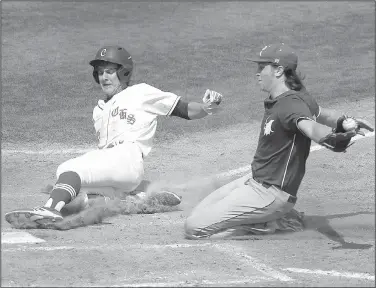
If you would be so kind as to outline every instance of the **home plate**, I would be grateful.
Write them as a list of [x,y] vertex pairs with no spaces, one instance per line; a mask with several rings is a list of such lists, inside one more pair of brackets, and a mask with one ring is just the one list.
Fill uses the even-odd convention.
[[45,242],[45,240],[36,237],[26,232],[2,232],[1,235],[1,244],[10,244],[29,243],[38,243]]

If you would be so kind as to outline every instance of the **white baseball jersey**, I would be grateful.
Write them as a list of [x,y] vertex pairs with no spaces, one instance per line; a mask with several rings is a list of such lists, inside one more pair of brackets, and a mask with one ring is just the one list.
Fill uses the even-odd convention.
[[139,146],[144,156],[147,156],[152,148],[153,140],[156,131],[157,123],[157,115],[169,116],[174,109],[180,97],[173,93],[169,92],[165,92],[147,84],[141,83],[129,87],[114,96],[106,104],[103,100],[99,100],[93,111],[93,119],[94,125],[99,142],[97,147],[101,149],[125,142],[134,142]]

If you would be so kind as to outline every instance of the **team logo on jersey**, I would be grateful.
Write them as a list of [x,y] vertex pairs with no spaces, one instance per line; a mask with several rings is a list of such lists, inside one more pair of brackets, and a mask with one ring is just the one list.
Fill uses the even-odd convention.
[[264,135],[269,135],[273,132],[275,132],[272,129],[272,125],[274,121],[275,120],[269,120],[268,122],[269,117],[268,117],[265,122],[264,129]]
[[127,109],[120,109],[120,114],[119,112],[120,119],[126,119],[127,117]]
[[126,120],[127,122],[127,124],[129,124],[133,125],[136,121],[135,115],[130,113],[128,113],[126,108],[122,109],[120,109],[119,116],[121,120]]
[[101,54],[100,54],[102,57],[106,55],[107,50],[105,47],[101,52]]
[[119,107],[116,107],[111,113],[112,116],[115,117],[118,115],[119,111]]

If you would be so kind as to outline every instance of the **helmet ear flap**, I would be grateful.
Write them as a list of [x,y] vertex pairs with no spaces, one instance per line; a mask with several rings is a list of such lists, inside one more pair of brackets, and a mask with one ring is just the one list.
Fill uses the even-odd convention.
[[99,81],[98,72],[95,68],[93,71],[93,76],[95,80],[96,83],[99,84]]
[[128,83],[130,79],[132,72],[133,71],[126,69],[128,68],[122,67],[117,71],[117,73],[118,77],[121,82],[124,82]]

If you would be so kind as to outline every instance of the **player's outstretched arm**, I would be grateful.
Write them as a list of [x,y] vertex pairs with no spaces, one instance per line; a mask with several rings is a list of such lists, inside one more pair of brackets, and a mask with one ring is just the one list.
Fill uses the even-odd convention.
[[314,141],[314,142],[319,143],[320,139],[321,139],[326,136],[332,132],[332,128],[329,127],[311,120],[302,119],[297,124],[300,131],[304,133],[307,137]]
[[358,132],[354,129],[347,131],[342,127],[342,123],[339,123],[340,126],[336,127],[335,129],[308,119],[303,119],[298,122],[298,126],[299,130],[312,140],[321,145],[335,152],[345,152],[348,147],[354,143],[350,143],[352,137],[354,137]]
[[186,119],[188,120],[199,119],[206,117],[207,115],[211,115],[218,112],[220,108],[219,105],[221,103],[223,96],[219,93],[215,91],[207,89],[205,94],[203,98],[203,103],[193,102],[186,102],[180,99],[171,115]]
[[320,113],[316,120],[318,123],[334,128],[337,126],[337,119],[343,115],[343,114],[340,113],[333,109],[324,108],[320,106]]
[[207,115],[215,113],[217,111],[208,111],[206,106],[208,106],[207,104],[194,102],[189,102],[188,105],[188,111],[189,119],[193,120],[196,119],[200,119],[206,117]]
[[[331,109],[320,107],[320,113],[316,120],[317,122],[330,127],[335,128],[337,127],[338,122],[344,114],[337,111],[333,109]],[[365,129],[369,131],[374,131],[374,129],[371,124],[367,121],[362,119],[351,117],[356,121],[357,125],[357,129]]]

